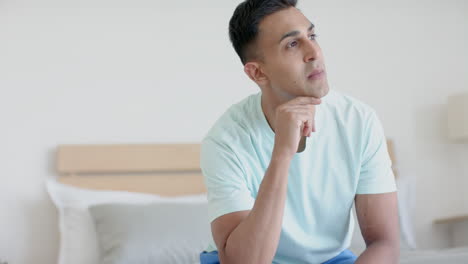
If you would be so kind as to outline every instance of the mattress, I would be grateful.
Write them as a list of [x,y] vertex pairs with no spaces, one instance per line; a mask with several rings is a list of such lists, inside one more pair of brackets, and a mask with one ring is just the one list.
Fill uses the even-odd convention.
[[405,250],[401,251],[400,264],[438,264],[442,263],[459,264],[468,264],[468,247],[459,247],[455,248],[434,250]]

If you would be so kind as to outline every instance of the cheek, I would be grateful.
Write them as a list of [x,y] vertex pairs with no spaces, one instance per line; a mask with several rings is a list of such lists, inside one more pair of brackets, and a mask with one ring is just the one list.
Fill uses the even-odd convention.
[[295,64],[291,64],[284,68],[283,71],[284,76],[287,81],[292,82],[295,84],[300,84],[305,81],[303,79],[304,71],[300,65],[301,64],[296,63]]
[[298,85],[304,82],[304,70],[303,66],[298,59],[294,56],[290,54],[290,56],[279,56],[275,58],[275,62],[273,63],[274,67],[271,72],[271,78],[272,82],[275,82],[284,85]]
[[294,76],[298,71],[300,67],[300,63],[297,62],[299,61],[292,59],[294,58],[285,57],[278,61],[277,66],[277,71],[278,73],[282,73],[288,76]]

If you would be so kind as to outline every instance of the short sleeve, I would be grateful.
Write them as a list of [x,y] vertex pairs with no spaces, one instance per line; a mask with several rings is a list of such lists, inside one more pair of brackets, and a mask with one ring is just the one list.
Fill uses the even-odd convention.
[[388,152],[386,138],[381,123],[376,114],[373,110],[369,117],[364,133],[364,137],[362,141],[361,166],[360,174],[356,194],[371,194],[392,192],[396,191],[396,187],[394,175],[392,169],[392,163]]
[[246,184],[245,175],[239,160],[233,151],[227,146],[217,143],[213,140],[208,138],[203,141],[201,148],[200,164],[208,194],[208,205],[210,222],[225,214],[238,211],[251,210],[254,204],[254,199]]

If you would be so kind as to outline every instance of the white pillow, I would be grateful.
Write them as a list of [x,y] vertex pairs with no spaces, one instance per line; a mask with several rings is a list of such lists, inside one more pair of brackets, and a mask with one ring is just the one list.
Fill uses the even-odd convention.
[[47,190],[59,213],[59,227],[60,233],[59,264],[99,264],[99,246],[93,220],[88,209],[90,206],[109,203],[145,204],[150,202],[161,201],[193,201],[197,202],[202,200],[207,201],[206,194],[176,197],[172,198],[149,194],[136,193],[123,191],[104,191],[85,189],[70,186],[60,183],[50,178],[46,183]]
[[208,201],[198,203],[176,202],[167,202],[159,201],[154,203],[142,204],[124,204],[118,203],[90,206],[90,212],[95,221],[96,230],[98,237],[101,255],[101,264],[143,264],[151,263],[166,264],[176,263],[187,264],[199,262],[201,254],[212,239],[208,214]]

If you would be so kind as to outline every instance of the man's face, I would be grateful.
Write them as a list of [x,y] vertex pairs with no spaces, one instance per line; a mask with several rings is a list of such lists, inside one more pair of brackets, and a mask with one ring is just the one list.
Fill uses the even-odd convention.
[[[298,96],[311,96],[320,98],[326,95],[329,89],[324,61],[321,49],[314,37],[314,29],[312,24],[297,8],[288,8],[275,13],[264,18],[259,25],[259,34],[257,40],[257,47],[262,58],[260,64],[262,69],[268,80],[269,85],[275,94],[286,99],[291,99]],[[312,75],[318,71],[324,71],[320,74]]]

